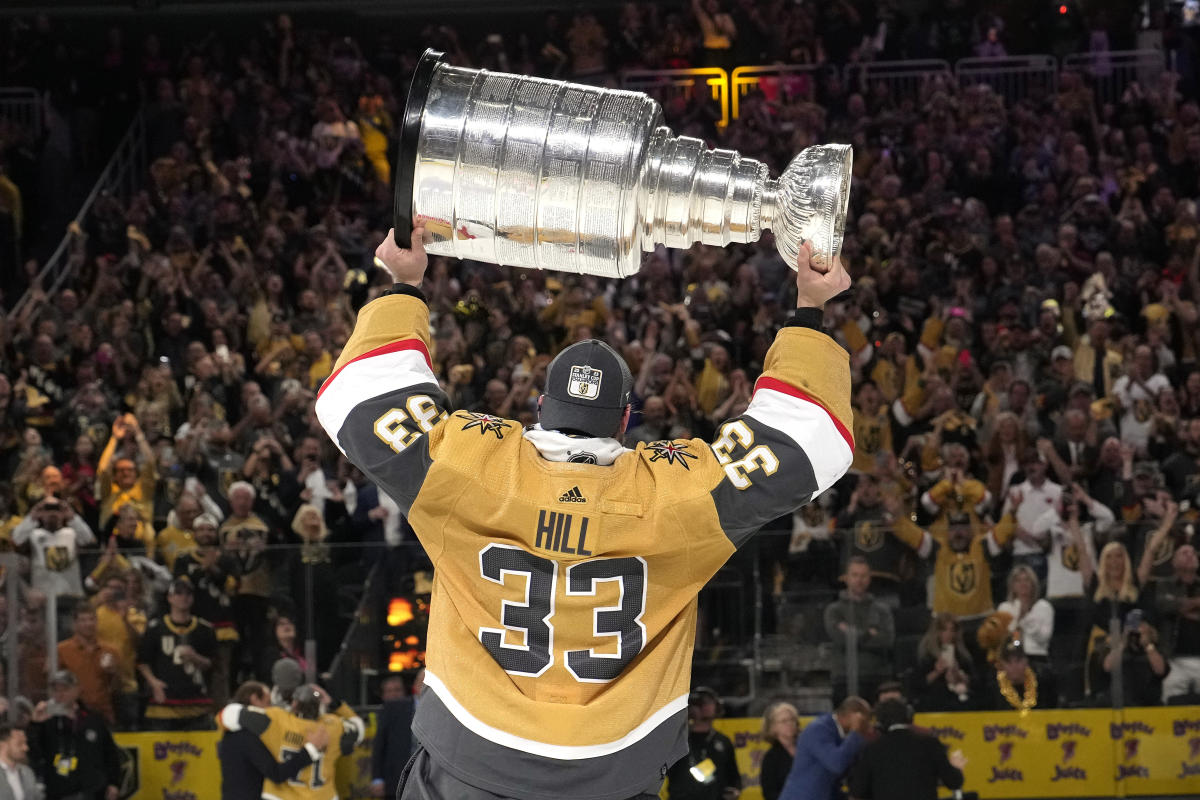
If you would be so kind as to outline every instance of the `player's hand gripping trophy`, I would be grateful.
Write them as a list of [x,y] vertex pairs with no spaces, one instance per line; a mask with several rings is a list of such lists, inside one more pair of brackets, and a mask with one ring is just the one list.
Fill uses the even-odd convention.
[[706,148],[702,140],[675,135],[663,124],[661,107],[645,94],[451,66],[436,52],[428,49],[416,68],[404,115],[395,189],[395,234],[399,247],[410,248],[410,230],[423,227],[424,249],[430,253],[501,264],[619,278],[638,272],[642,254],[659,244],[686,249],[695,242],[722,246],[732,242],[754,243],[769,227],[782,257],[795,270],[801,246],[807,242],[812,269],[827,273],[841,249],[849,190],[852,155],[849,145],[813,146],[796,156],[778,179],[770,179],[766,165],[731,150]]

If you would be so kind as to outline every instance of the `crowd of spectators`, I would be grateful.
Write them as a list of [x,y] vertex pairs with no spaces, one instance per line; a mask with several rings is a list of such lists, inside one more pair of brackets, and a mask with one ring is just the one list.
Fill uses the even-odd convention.
[[[391,158],[406,80],[425,44],[443,48],[456,63],[615,85],[617,68],[789,61],[820,63],[921,55],[931,42],[965,54],[1000,40],[1004,19],[963,12],[902,22],[888,5],[708,2],[673,10],[629,2],[609,26],[590,11],[546,16],[539,34],[465,36],[443,24],[358,40],[277,17],[234,44],[215,36],[168,49],[153,32],[134,45],[115,27],[103,42],[103,121],[142,102],[152,163],[132,197],[103,196],[71,235],[72,280],[48,295],[31,264],[4,279],[7,299],[29,287],[33,301],[0,327],[0,538],[21,560],[20,659],[19,691],[36,701],[47,693],[46,615],[59,630],[57,661],[77,675],[84,704],[121,727],[202,725],[239,679],[270,680],[279,657],[308,666],[304,638],[317,640],[315,672],[328,670],[345,627],[336,598],[378,562],[397,584],[426,566],[406,521],[321,433],[311,409],[362,304],[388,287],[370,256],[391,222]],[[1007,102],[987,88],[928,81],[908,96],[846,83],[834,69],[744,100],[742,116],[721,130],[710,105],[688,94],[663,99],[673,128],[765,160],[776,171],[808,144],[853,142],[856,171],[843,256],[856,281],[852,297],[827,307],[827,326],[852,354],[857,451],[851,474],[831,492],[765,533],[760,545],[769,592],[847,588],[825,619],[839,654],[853,637],[862,681],[906,680],[923,708],[975,708],[1017,697],[1053,665],[1066,670],[1036,704],[1111,702],[1114,673],[1146,702],[1200,693],[1200,592],[1192,530],[1200,510],[1200,223],[1200,110],[1172,71],[1129,86],[1118,102],[1100,104],[1083,76],[1064,73],[1058,93]],[[433,258],[428,272],[435,369],[455,406],[532,422],[547,363],[564,344],[598,335],[622,351],[637,380],[628,443],[712,435],[716,423],[745,409],[767,348],[789,305],[790,273],[768,236],[755,245],[651,252],[637,277],[618,282]],[[18,82],[35,72],[70,105],[76,54],[54,42],[54,24],[40,18],[8,54],[3,74]],[[892,623],[928,606],[925,637]],[[17,232],[8,187],[0,167],[0,216]],[[847,663],[838,656],[832,679],[844,693]]]

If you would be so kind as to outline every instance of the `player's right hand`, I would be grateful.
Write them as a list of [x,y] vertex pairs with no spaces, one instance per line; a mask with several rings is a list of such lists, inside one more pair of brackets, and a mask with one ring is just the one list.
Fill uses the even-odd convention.
[[419,288],[428,264],[428,259],[423,246],[424,229],[418,226],[413,229],[411,239],[411,249],[403,249],[396,244],[394,229],[390,229],[384,240],[375,250],[376,263],[388,271],[396,283],[405,283]]
[[841,262],[840,257],[834,259],[834,263],[828,272],[822,273],[811,264],[812,242],[806,242],[800,247],[798,259],[796,280],[798,308],[822,308],[826,302],[850,287],[851,283],[850,277]]
[[327,726],[323,725],[318,725],[311,729],[306,738],[306,743],[310,743],[319,750],[323,750],[329,745],[329,731]]

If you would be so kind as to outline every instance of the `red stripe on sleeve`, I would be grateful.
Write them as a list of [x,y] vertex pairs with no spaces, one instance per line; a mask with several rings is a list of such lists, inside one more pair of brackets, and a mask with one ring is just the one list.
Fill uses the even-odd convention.
[[755,390],[766,389],[780,392],[818,406],[828,415],[839,433],[846,442],[852,453],[854,450],[854,443],[852,434],[840,420],[826,407],[818,401],[797,388],[777,379],[768,377],[760,377],[756,383]]
[[404,339],[381,346],[358,356],[348,361],[336,370],[322,385],[318,391],[318,398],[340,373],[344,369],[351,364],[372,357],[396,352],[412,350],[420,353],[432,372],[431,358],[424,343],[419,339]]

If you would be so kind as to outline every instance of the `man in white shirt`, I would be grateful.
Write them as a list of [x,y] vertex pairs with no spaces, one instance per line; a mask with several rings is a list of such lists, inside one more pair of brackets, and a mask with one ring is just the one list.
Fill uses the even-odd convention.
[[4,775],[4,780],[0,782],[0,800],[40,800],[44,795],[44,790],[38,783],[35,775],[32,770],[25,762],[28,750],[26,735],[24,731],[7,723],[0,723],[0,769]]
[[1047,564],[1046,551],[1050,544],[1046,530],[1040,530],[1040,535],[1034,535],[1038,520],[1042,515],[1056,507],[1062,491],[1062,486],[1048,479],[1048,465],[1036,448],[1026,448],[1022,466],[1026,480],[1010,489],[1000,516],[1013,512],[1017,526],[1012,546],[1013,564],[1025,564],[1033,569],[1040,583],[1044,585],[1047,579]]
[[78,555],[79,548],[95,544],[96,538],[88,525],[67,503],[52,496],[47,496],[37,503],[25,518],[12,530],[12,542],[17,547],[29,542],[32,559],[31,581],[33,586],[49,595],[83,597],[83,587]]
[[1114,514],[1108,507],[1088,496],[1081,486],[1076,483],[1061,491],[1059,501],[1041,515],[1034,524],[1031,533],[1035,538],[1049,538],[1050,548],[1046,594],[1047,599],[1082,598],[1084,594],[1084,583],[1079,569],[1080,555],[1066,524],[1067,503],[1078,503],[1080,507],[1080,531],[1089,555],[1094,563],[1096,558],[1095,537],[1106,533],[1115,521]]
[[1163,390],[1172,388],[1167,376],[1154,371],[1154,356],[1150,346],[1142,344],[1135,348],[1132,362],[1129,372],[1117,379],[1112,388],[1112,395],[1119,405],[1121,413],[1120,422],[1120,437],[1122,442],[1143,453],[1147,445],[1157,398]]

